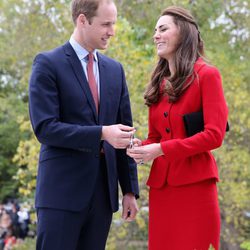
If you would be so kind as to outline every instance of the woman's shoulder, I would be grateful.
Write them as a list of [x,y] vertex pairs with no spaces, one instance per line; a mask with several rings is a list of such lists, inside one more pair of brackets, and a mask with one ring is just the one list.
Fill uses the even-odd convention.
[[194,66],[194,70],[197,74],[201,76],[205,74],[207,75],[207,74],[211,75],[209,74],[220,74],[218,68],[215,66],[209,63],[202,58],[200,56],[196,62]]

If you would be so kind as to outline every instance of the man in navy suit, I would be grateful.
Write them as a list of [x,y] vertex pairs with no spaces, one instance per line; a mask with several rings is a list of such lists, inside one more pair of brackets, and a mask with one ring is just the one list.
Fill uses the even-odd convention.
[[[104,250],[110,226],[113,212],[118,211],[118,181],[120,185],[123,195],[122,203],[123,207],[122,216],[125,220],[133,220],[138,210],[136,202],[138,195],[137,167],[134,161],[126,155],[126,149],[134,132],[132,121],[129,97],[122,65],[118,62],[99,53],[95,49],[106,49],[108,45],[108,39],[114,35],[114,26],[117,16],[116,5],[110,0],[72,0],[72,16],[75,27],[69,42],[53,50],[38,54],[34,61],[30,80],[29,91],[30,100],[29,104],[31,121],[36,136],[41,144],[37,182],[35,205],[37,209],[38,222],[37,227],[37,250]],[[93,71],[98,94],[97,106],[89,84],[87,64],[90,51],[94,54]]]

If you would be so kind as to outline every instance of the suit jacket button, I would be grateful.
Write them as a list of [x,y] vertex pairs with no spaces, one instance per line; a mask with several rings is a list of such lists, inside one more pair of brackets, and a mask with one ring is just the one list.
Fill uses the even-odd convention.
[[168,112],[164,112],[164,117],[167,117],[168,116]]
[[166,128],[166,132],[169,133],[170,133],[170,128]]

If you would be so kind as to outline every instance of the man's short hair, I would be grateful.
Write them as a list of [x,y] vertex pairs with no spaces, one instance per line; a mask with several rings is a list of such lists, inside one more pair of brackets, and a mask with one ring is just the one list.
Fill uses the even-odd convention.
[[[75,25],[78,17],[80,14],[84,14],[86,17],[89,23],[91,24],[92,18],[95,16],[100,3],[104,1],[105,1],[105,0],[72,0],[71,6],[72,18]],[[111,0],[106,0],[108,3],[109,2],[114,2]]]

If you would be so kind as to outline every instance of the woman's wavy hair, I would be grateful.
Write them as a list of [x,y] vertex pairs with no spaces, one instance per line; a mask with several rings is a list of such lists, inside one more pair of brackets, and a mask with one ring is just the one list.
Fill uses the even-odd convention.
[[[170,77],[171,73],[170,72],[169,65],[167,60],[163,58],[159,58],[158,62],[152,74],[151,79],[147,87],[146,91],[144,95],[145,103],[147,106],[151,106],[152,104],[157,103],[161,95],[162,94],[166,94],[169,98],[169,102],[176,102],[182,94],[190,85],[193,81],[195,77],[193,73],[193,68],[194,64],[199,57],[204,57],[204,44],[199,31],[198,26],[194,18],[189,11],[180,7],[172,6],[167,8],[162,12],[161,16],[167,15],[172,16],[175,24],[179,27],[180,37],[180,41],[174,56],[174,65],[176,70],[174,75]],[[160,85],[165,77],[169,78],[166,82],[166,87],[161,94],[161,90]]]

